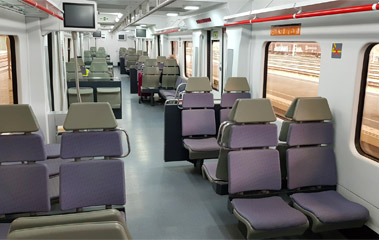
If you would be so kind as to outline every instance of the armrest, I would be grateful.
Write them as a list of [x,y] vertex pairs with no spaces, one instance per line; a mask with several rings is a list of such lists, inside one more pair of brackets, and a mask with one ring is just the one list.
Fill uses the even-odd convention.
[[24,217],[18,218],[12,222],[10,232],[23,229],[27,229],[43,227],[68,224],[73,224],[102,222],[106,222],[110,221],[117,222],[121,224],[126,228],[125,220],[119,211],[114,209],[105,210],[88,212],[70,214],[58,215],[47,216],[31,217]]
[[8,239],[129,239],[127,234],[123,226],[118,222],[96,222],[94,223],[86,223],[72,224],[49,226],[43,227],[39,227],[28,229],[22,229],[11,232],[8,236]]

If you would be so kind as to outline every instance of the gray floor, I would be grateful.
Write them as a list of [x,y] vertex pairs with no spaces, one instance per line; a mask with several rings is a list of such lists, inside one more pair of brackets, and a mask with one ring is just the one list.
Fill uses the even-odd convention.
[[119,121],[119,126],[127,130],[131,139],[132,152],[125,160],[127,201],[126,206],[127,225],[134,239],[234,239],[243,238],[237,227],[237,220],[227,211],[227,197],[217,195],[213,190],[209,182],[201,177],[200,172],[195,170],[192,164],[185,162],[165,163],[163,159],[164,131],[164,108],[161,103],[151,107],[148,103],[144,104],[138,104],[138,96],[129,92],[129,80],[127,75],[121,75],[123,94],[123,119]]

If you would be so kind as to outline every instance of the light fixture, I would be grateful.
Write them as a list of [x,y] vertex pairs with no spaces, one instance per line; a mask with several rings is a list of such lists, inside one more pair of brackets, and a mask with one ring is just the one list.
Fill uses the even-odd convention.
[[115,28],[113,27],[115,26],[111,26],[111,29]]
[[116,23],[119,22],[120,19],[117,17],[115,20]]
[[122,18],[123,14],[122,13],[118,13],[117,17],[120,19]]
[[201,7],[197,6],[184,6],[184,9],[187,10],[197,10]]
[[174,17],[178,16],[178,13],[167,13],[166,15],[170,17]]
[[142,24],[141,23],[140,27],[146,27],[148,25]]

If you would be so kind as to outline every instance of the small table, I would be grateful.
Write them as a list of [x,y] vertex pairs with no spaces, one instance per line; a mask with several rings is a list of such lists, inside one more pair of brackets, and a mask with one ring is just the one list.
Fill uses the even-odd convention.
[[141,88],[141,94],[139,102],[140,104],[142,100],[142,94],[145,93],[150,93],[150,100],[151,106],[154,106],[155,103],[154,99],[154,95],[155,93],[159,93],[159,89],[147,88]]

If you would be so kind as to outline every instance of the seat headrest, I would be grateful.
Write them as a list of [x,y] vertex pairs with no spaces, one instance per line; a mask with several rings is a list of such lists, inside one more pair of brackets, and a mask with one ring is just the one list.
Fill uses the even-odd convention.
[[174,67],[178,66],[177,61],[174,59],[167,59],[166,61],[165,59],[164,66],[167,67]]
[[322,97],[303,97],[301,98],[297,98],[293,101],[285,115],[288,118],[290,118],[296,121],[317,121],[332,120],[332,115],[328,103],[327,99]]
[[209,79],[208,77],[190,77],[188,80],[186,87],[186,92],[208,92],[212,91],[212,90]]
[[224,89],[226,92],[237,91],[242,91],[246,92],[250,91],[250,88],[247,79],[244,77],[230,77],[228,79]]
[[99,102],[97,103],[75,103],[71,104],[66,117],[64,124],[64,129],[69,131],[72,130],[101,129],[113,129],[117,127],[117,122],[114,115],[111,107],[108,102]]
[[138,62],[143,63],[145,63],[148,58],[148,56],[140,56],[138,60]]
[[158,66],[157,63],[157,59],[146,59],[145,64],[145,66],[149,67]]
[[269,99],[238,99],[234,104],[232,109],[229,115],[229,119],[234,122],[239,123],[253,123],[268,122],[272,122],[276,121],[276,117],[273,110],[271,103]]
[[[66,62],[66,72],[74,72],[75,74],[75,62]],[[80,71],[80,67],[78,66],[77,70]]]
[[0,133],[31,132],[35,132],[39,130],[39,126],[33,111],[29,105],[25,104],[17,104],[13,105],[0,105]]

